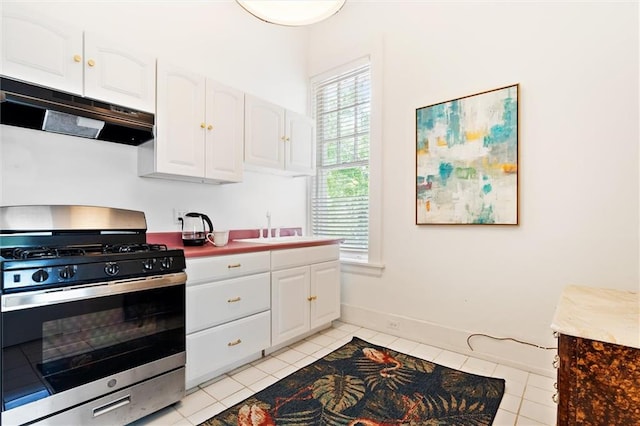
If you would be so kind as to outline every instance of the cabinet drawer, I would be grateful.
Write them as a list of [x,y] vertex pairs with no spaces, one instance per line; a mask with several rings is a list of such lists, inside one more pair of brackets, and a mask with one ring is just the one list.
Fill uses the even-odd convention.
[[271,269],[274,270],[330,261],[339,259],[339,244],[326,245],[300,248],[279,250],[275,250],[271,252]]
[[217,371],[238,360],[252,355],[270,346],[270,312],[267,311],[256,315],[195,333],[186,336],[186,349],[187,353],[186,370],[186,377],[187,389],[207,380],[213,378]]
[[270,275],[266,273],[192,286],[186,289],[186,333],[190,333],[270,309]]
[[187,259],[186,266],[187,278],[187,286],[196,283],[204,282],[236,277],[255,273],[268,272],[270,268],[270,259],[269,252],[265,252],[238,254],[238,255],[215,256],[202,258],[195,258]]

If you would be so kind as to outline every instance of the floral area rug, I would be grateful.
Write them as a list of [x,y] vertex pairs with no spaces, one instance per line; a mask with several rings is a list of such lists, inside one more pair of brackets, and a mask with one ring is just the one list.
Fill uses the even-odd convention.
[[433,425],[479,426],[492,424],[505,389],[504,379],[480,376],[456,370],[372,344],[355,337],[351,341],[323,358],[301,369],[201,424],[208,426],[231,425],[335,425],[348,426]]

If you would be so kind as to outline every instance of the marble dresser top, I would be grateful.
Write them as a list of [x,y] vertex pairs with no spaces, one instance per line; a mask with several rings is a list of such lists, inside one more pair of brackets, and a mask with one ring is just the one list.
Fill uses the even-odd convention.
[[571,285],[564,289],[558,304],[551,327],[555,331],[563,334],[636,348],[640,348],[640,322],[638,293],[624,290],[606,289]]

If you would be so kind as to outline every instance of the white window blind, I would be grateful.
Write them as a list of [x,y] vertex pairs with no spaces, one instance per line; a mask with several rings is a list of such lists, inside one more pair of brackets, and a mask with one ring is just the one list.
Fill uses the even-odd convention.
[[314,86],[314,110],[317,127],[317,165],[311,200],[312,231],[316,235],[340,237],[345,239],[340,249],[355,253],[367,253],[369,234],[369,164],[371,87],[370,68],[368,64],[318,82]]

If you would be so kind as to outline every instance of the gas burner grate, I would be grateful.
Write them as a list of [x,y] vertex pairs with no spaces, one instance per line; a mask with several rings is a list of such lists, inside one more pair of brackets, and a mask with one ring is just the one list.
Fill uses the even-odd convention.
[[15,248],[2,249],[1,256],[7,259],[33,259],[56,258],[71,256],[82,256],[86,254],[84,249],[78,248],[35,247],[34,247],[21,247]]
[[167,251],[167,246],[163,244],[116,244],[114,245],[104,245],[102,252],[106,254],[111,253],[128,253],[140,252],[163,251]]

